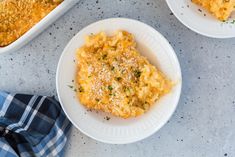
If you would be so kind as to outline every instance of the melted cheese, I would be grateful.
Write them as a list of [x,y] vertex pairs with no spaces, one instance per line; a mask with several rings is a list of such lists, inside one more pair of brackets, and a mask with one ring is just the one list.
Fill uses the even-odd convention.
[[202,6],[205,8],[220,20],[223,21],[228,19],[231,14],[235,9],[235,0],[193,0],[191,1]]
[[108,36],[103,32],[93,35],[87,36],[86,39],[85,45],[77,50],[77,65],[78,67],[76,76],[76,80],[78,92],[77,94],[81,103],[88,108],[92,109],[101,110],[123,118],[135,117],[144,113],[149,110],[150,106],[171,90],[172,84],[155,66],[151,65],[145,57],[141,56],[137,50],[133,35],[124,31],[117,31],[114,36]]

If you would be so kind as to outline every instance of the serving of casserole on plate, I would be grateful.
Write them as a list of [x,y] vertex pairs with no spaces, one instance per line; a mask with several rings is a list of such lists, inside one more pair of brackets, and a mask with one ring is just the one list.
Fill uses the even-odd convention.
[[177,106],[181,91],[182,80],[180,66],[174,51],[167,40],[159,33],[151,27],[141,22],[129,19],[119,18],[113,18],[100,21],[92,24],[81,30],[78,34],[73,37],[64,50],[60,58],[57,69],[56,78],[56,84],[58,96],[63,109],[68,117],[75,127],[85,134],[99,141],[107,143],[119,144],[130,143],[141,140],[151,135],[161,128],[169,119]]
[[108,36],[103,32],[87,36],[85,44],[77,50],[77,58],[78,66],[76,78],[75,77],[77,95],[81,103],[89,109],[101,110],[119,117],[125,118],[136,117],[143,114],[149,110],[154,103],[171,90],[173,83],[164,76],[164,74],[152,64],[136,50],[136,43],[133,35],[128,32],[119,30],[115,32],[113,36]]
[[167,3],[169,7],[174,14],[179,20],[181,22],[186,26],[192,30],[198,33],[209,37],[216,38],[230,38],[235,37],[235,0],[166,0]]

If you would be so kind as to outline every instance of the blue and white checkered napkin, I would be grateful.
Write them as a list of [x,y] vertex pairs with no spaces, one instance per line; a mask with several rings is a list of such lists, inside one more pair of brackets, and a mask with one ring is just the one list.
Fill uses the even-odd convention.
[[48,157],[61,156],[63,153],[63,149],[67,140],[66,136],[68,132],[71,125],[69,121],[64,114],[59,103],[55,99],[51,97],[20,94],[11,94],[4,92],[0,91],[0,157],[19,157]]

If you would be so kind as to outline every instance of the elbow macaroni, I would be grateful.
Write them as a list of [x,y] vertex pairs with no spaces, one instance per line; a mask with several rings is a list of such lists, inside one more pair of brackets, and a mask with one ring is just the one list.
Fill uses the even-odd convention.
[[77,50],[77,64],[78,68],[76,76],[76,81],[78,92],[77,94],[80,101],[83,105],[90,109],[101,110],[123,118],[135,117],[144,113],[162,96],[169,92],[171,90],[172,84],[157,68],[149,63],[145,57],[141,56],[137,50],[133,35],[124,31],[119,31],[113,36],[108,36],[103,32],[93,35],[87,36],[86,39],[85,45]]

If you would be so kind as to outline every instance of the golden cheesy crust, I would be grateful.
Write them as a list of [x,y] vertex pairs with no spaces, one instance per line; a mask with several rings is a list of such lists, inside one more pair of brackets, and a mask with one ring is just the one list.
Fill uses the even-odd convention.
[[235,0],[193,0],[191,1],[199,5],[200,5],[205,8],[210,12],[217,18],[222,21],[224,21],[228,19],[231,14],[235,9]]
[[21,36],[37,23],[51,11],[63,1],[61,0],[0,0],[0,47],[6,46],[13,42]]
[[77,65],[78,67],[76,76],[77,94],[80,101],[83,105],[90,109],[100,110],[124,118],[135,117],[142,114],[148,110],[149,110],[150,106],[160,98],[171,90],[172,84],[156,67],[150,64],[146,58],[140,55],[136,48],[136,43],[132,34],[124,31],[117,31],[115,35],[112,36],[108,36],[103,32],[93,35],[87,36],[86,39],[85,45],[78,49],[76,54],[77,56]]

